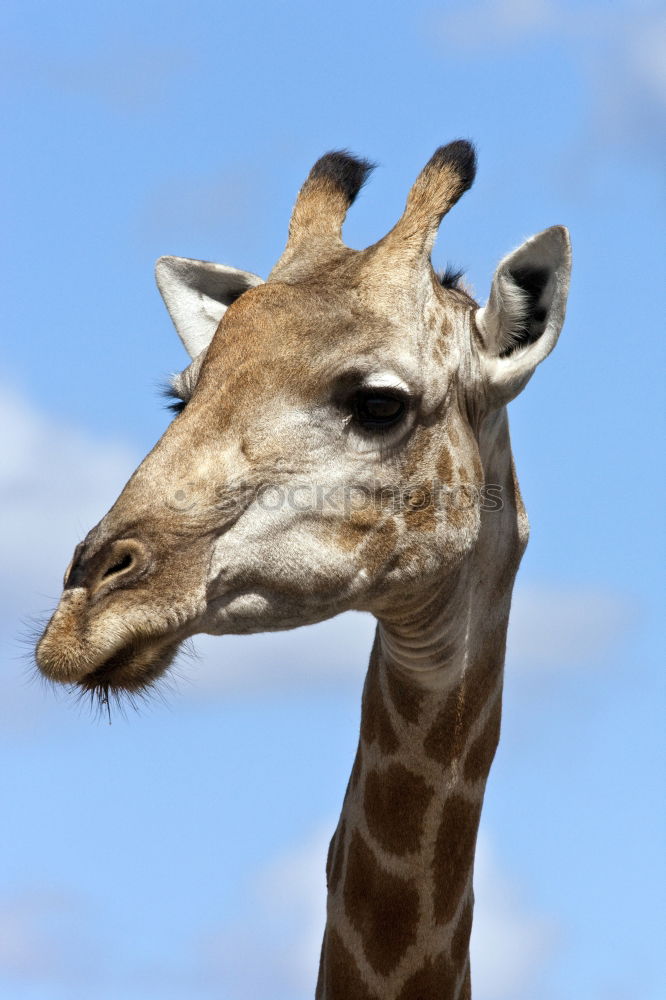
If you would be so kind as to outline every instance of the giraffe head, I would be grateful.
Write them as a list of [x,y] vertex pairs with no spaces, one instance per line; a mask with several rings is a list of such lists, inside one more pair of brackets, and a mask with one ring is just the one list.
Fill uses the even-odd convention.
[[65,575],[62,598],[37,647],[37,664],[48,678],[95,691],[142,689],[167,669],[183,639],[197,633],[243,633],[290,628],[322,620],[352,608],[383,615],[457,570],[476,545],[484,497],[478,436],[485,420],[515,396],[554,346],[563,321],[570,265],[567,230],[554,226],[527,241],[500,263],[483,309],[457,283],[436,277],[429,258],[441,219],[474,181],[475,159],[472,145],[459,140],[437,150],[412,186],[402,217],[385,237],[362,252],[349,249],[340,238],[344,218],[371,166],[344,153],[329,153],[315,164],[296,201],[285,250],[265,284],[255,275],[210,263],[165,257],[157,263],[157,285],[193,362],[172,381],[180,412],[132,476],[114,505],[77,547]]

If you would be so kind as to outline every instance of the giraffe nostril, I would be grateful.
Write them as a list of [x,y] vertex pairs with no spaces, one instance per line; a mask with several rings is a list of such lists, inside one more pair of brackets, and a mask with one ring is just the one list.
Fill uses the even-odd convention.
[[106,569],[101,578],[106,579],[114,575],[116,575],[129,569],[133,566],[134,562],[133,554],[127,553],[116,561],[113,565]]
[[91,581],[94,590],[109,584],[125,586],[142,576],[149,563],[148,553],[142,543],[135,539],[121,539],[112,543],[106,551],[105,556],[98,561],[96,571],[92,570]]
[[87,588],[92,592],[111,586],[127,586],[139,579],[149,570],[151,563],[149,549],[136,538],[122,538],[97,546],[89,541],[79,544],[65,576],[64,589]]

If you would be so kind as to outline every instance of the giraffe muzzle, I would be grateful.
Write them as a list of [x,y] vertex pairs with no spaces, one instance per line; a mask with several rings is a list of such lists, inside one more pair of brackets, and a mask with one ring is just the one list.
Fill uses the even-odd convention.
[[133,587],[145,584],[149,590],[157,564],[147,544],[136,538],[115,538],[98,543],[89,536],[76,550],[64,577],[64,588],[60,601],[37,646],[36,660],[39,670],[47,679],[59,683],[78,686],[86,691],[113,690],[137,691],[147,686],[168,667],[185,635],[160,615],[158,608],[145,607],[133,594]]

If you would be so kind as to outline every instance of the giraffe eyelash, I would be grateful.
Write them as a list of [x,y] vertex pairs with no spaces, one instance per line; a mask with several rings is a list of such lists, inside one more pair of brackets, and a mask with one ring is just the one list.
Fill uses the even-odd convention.
[[173,401],[166,404],[167,408],[178,414],[182,412],[193,395],[207,350],[203,350],[189,366],[179,373],[172,375],[162,387],[161,396]]
[[163,399],[167,400],[164,407],[176,414],[181,413],[185,408],[190,398],[185,398],[181,393],[171,382],[167,382],[160,387],[160,394]]

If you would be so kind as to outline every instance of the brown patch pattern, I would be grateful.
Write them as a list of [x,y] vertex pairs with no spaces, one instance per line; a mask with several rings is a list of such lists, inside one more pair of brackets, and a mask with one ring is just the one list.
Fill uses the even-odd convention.
[[390,516],[381,526],[366,534],[366,540],[361,554],[362,567],[368,571],[371,575],[375,575],[379,569],[390,563],[398,536],[398,532],[393,520]]
[[410,444],[408,460],[404,466],[402,480],[404,483],[409,484],[412,477],[416,475],[420,474],[430,442],[430,436],[423,427],[417,428]]
[[423,702],[423,692],[417,687],[395,671],[388,668],[386,674],[387,684],[389,693],[394,706],[402,717],[413,724],[418,723]]
[[481,805],[480,801],[470,802],[462,796],[454,793],[449,798],[445,804],[442,821],[436,839],[434,865],[434,903],[435,919],[440,923],[447,923],[452,919],[471,877]]
[[501,670],[504,648],[501,642],[499,651],[495,646],[495,636],[488,637],[474,663],[468,670],[459,687],[450,693],[443,707],[438,714],[424,742],[426,753],[445,767],[460,753],[464,736],[475,721],[496,685]]
[[352,551],[369,538],[368,534],[377,524],[380,513],[375,507],[366,509],[354,510],[337,524],[337,542],[344,551]]
[[364,796],[364,810],[369,831],[384,849],[398,855],[416,851],[419,845],[425,813],[433,793],[422,777],[412,772],[399,763],[392,763],[385,769],[370,772],[366,777]]
[[335,930],[329,928],[326,932],[322,953],[322,958],[316,997],[321,998],[325,997],[329,1000],[381,1000],[375,993],[371,992],[361,975],[353,955],[348,950]]
[[439,456],[437,464],[437,473],[442,483],[450,485],[453,479],[453,465],[451,453],[448,448],[444,446]]
[[386,976],[398,965],[407,948],[416,940],[419,901],[417,892],[411,883],[388,872],[379,865],[374,856],[359,834],[355,831],[349,844],[344,890],[345,910],[352,925],[361,936],[367,960],[378,974]]
[[478,506],[480,493],[474,483],[462,482],[453,488],[447,497],[446,516],[450,524],[456,527],[462,527],[470,522],[470,518],[474,517]]
[[461,695],[457,687],[448,696],[443,706],[438,713],[432,726],[424,741],[424,749],[427,755],[438,762],[444,767],[448,767],[461,748],[458,746],[459,736],[459,729],[458,708]]
[[444,955],[441,955],[433,961],[427,960],[424,966],[410,977],[406,982],[398,995],[397,1000],[434,1000],[439,997],[443,1000],[450,1000],[454,997],[457,977],[455,970]]
[[471,783],[487,776],[491,766],[499,740],[501,717],[501,697],[498,696],[496,703],[492,706],[489,717],[483,730],[470,746],[466,756],[463,771],[465,779]]
[[405,525],[412,530],[425,531],[434,531],[437,525],[436,510],[432,490],[430,484],[424,484],[410,490],[406,498],[403,516]]
[[369,744],[377,742],[382,752],[388,754],[395,752],[399,745],[386,708],[384,704],[379,682],[379,664],[375,646],[372,653],[364,688],[362,703],[361,734],[362,740]]

